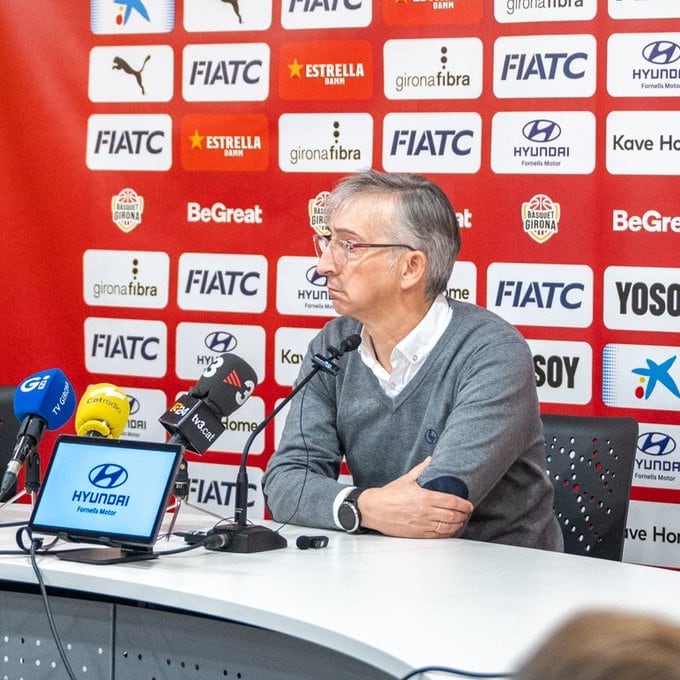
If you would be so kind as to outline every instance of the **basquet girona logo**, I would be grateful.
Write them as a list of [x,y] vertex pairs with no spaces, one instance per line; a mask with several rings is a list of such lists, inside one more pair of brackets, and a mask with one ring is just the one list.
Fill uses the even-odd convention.
[[267,169],[269,154],[269,134],[267,117],[261,114],[249,113],[237,114],[189,115],[182,118],[181,125],[181,161],[183,170],[244,171],[259,171]]

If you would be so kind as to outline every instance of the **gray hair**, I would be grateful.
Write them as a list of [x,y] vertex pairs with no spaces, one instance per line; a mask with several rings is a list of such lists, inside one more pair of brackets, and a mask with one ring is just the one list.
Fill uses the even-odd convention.
[[384,226],[389,230],[389,238],[423,252],[427,259],[426,285],[425,294],[430,301],[446,289],[460,245],[460,234],[455,212],[449,200],[441,188],[425,177],[413,174],[382,173],[374,170],[369,170],[344,177],[334,187],[327,202],[327,219],[329,224],[333,215],[360,197],[389,198],[393,203],[392,221]]

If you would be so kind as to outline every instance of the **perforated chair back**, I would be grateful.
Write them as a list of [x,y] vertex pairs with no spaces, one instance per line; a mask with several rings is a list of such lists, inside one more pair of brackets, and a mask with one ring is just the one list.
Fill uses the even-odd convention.
[[628,417],[584,416],[542,414],[546,447],[546,468],[555,491],[554,510],[562,528],[566,553],[584,555],[620,561],[622,556],[630,489],[637,445],[638,425],[636,420]]
[[[11,457],[16,441],[19,427],[19,423],[14,413],[14,407],[13,405],[15,386],[0,386],[0,479],[4,474],[7,464]],[[5,499],[0,499],[0,502],[14,496],[14,487],[6,494]]]

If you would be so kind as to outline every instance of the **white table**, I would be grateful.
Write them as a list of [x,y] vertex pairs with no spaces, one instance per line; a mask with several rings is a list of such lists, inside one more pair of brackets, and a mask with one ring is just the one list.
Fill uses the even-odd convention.
[[[680,573],[668,570],[465,540],[412,540],[331,532],[327,549],[302,551],[295,547],[295,536],[321,532],[289,526],[283,532],[290,542],[287,549],[246,555],[199,550],[149,561],[105,566],[68,562],[45,556],[38,559],[47,586],[73,592],[143,602],[257,627],[317,644],[382,670],[387,676],[399,677],[420,666],[437,665],[486,672],[509,672],[556,625],[577,611],[595,607],[613,607],[659,614],[680,623]],[[0,580],[20,586],[37,582],[27,556],[0,556]],[[210,523],[204,515],[180,515],[176,529],[207,527]],[[14,530],[0,529],[0,549],[15,548]],[[0,514],[0,523],[15,518],[25,510],[10,506]],[[158,546],[160,550],[181,545],[178,538]]]

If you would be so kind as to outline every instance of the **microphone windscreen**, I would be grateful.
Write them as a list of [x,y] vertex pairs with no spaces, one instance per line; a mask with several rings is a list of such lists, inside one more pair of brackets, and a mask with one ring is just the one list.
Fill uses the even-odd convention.
[[352,334],[345,338],[341,343],[340,348],[343,353],[353,351],[358,348],[362,341],[360,334]]
[[253,368],[245,361],[236,355],[229,353],[224,353],[219,356],[206,368],[195,386],[190,391],[190,395],[200,398],[220,417],[227,417],[245,403],[252,393],[257,383],[257,376]]
[[421,486],[426,489],[455,495],[468,500],[469,490],[465,482],[461,479],[452,475],[443,475],[430,480]]
[[47,429],[54,430],[65,424],[75,410],[75,394],[72,386],[62,371],[58,368],[53,368],[31,374],[18,385],[14,394],[14,411],[19,422],[28,416],[38,416],[47,422]]
[[311,544],[311,540],[309,536],[305,535],[299,535],[296,540],[296,546],[300,549],[304,550],[309,548]]
[[109,438],[118,438],[126,426],[130,408],[130,403],[125,393],[118,387],[110,383],[98,383],[88,387],[82,396],[76,410],[75,427],[77,435],[84,435],[93,432]]

